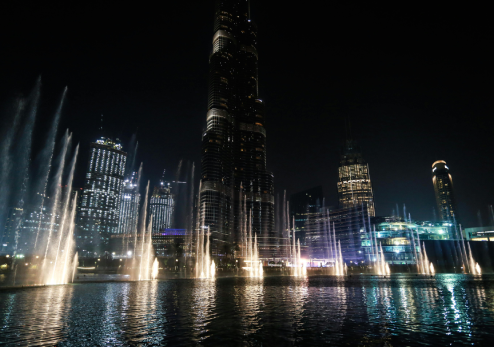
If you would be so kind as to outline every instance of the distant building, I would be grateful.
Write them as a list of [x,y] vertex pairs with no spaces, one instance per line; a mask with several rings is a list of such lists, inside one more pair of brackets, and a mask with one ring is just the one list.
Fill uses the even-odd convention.
[[77,223],[76,243],[79,249],[79,255],[83,256],[91,252],[99,253],[107,250],[110,236],[118,232],[120,204],[127,153],[123,151],[118,139],[114,141],[109,138],[103,137],[90,145],[90,155],[84,188],[81,200],[80,212]]
[[[376,217],[371,220],[372,230],[375,230],[375,236],[377,243],[382,247],[385,259],[388,264],[402,265],[411,264],[416,264],[415,254],[413,248],[411,240],[415,240],[417,246],[419,241],[432,240],[450,240],[450,236],[453,232],[454,224],[446,222],[440,222],[418,221],[406,222],[399,217]],[[368,233],[363,233],[362,246],[366,255],[366,262],[374,262],[376,257],[375,250],[371,248],[371,244],[368,238]]]
[[465,237],[467,240],[476,241],[494,241],[494,226],[488,226],[486,227],[480,227],[466,228],[464,229]]
[[370,216],[375,216],[375,208],[372,184],[370,179],[369,168],[368,164],[364,160],[360,150],[352,140],[347,140],[342,151],[339,169],[338,193],[340,208],[346,209],[356,206],[367,205],[368,212]]
[[312,259],[330,259],[330,254],[329,245],[331,241],[329,238],[333,235],[333,226],[336,242],[340,241],[342,256],[345,262],[352,263],[360,263],[365,260],[362,244],[364,225],[368,225],[369,215],[368,205],[364,205],[347,208],[329,210],[310,214],[306,226],[306,240],[309,250],[308,257]]
[[295,230],[300,239],[301,245],[306,245],[306,236],[305,225],[309,215],[318,212],[323,204],[323,190],[321,185],[313,188],[290,195],[290,208],[291,218],[295,220]]
[[177,256],[183,255],[183,247],[185,243],[185,239],[187,234],[187,230],[183,229],[165,229],[158,233],[153,232],[152,237],[152,241],[153,245],[156,255],[168,257]]
[[120,206],[119,219],[117,233],[120,234],[125,234],[134,232],[138,226],[140,195],[139,191],[137,173],[133,172],[123,183],[123,186],[120,201]]
[[42,210],[37,206],[33,208],[26,208],[24,212],[20,229],[21,231],[21,237],[19,238],[18,253],[30,254],[31,252],[44,251],[44,247],[48,233],[51,232],[57,234],[60,228],[61,218],[60,214],[56,209],[54,213],[45,205]]
[[456,205],[456,201],[454,196],[452,176],[451,175],[445,161],[440,160],[433,163],[432,168],[432,177],[436,200],[438,210],[440,218],[444,221],[450,221],[459,224],[459,218]]
[[4,230],[1,247],[2,253],[10,253],[14,251],[14,247],[15,241],[16,230],[19,231],[21,226],[21,222],[23,213],[23,208],[19,207],[9,208],[7,218],[5,222]]
[[172,193],[172,189],[170,183],[166,182],[161,178],[159,187],[154,187],[153,193],[150,199],[149,205],[150,207],[150,212],[152,215],[152,232],[157,233],[166,229],[170,228],[172,224],[172,219],[174,207],[174,197]]

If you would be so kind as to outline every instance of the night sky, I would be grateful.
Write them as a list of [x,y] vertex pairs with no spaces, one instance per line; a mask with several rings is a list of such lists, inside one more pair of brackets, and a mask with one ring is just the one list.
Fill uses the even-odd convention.
[[[435,204],[430,165],[436,160],[445,160],[451,170],[463,226],[478,226],[477,211],[481,211],[484,225],[490,222],[487,206],[494,203],[492,144],[493,125],[492,110],[492,49],[494,28],[487,8],[467,4],[432,7],[414,7],[416,3],[396,3],[397,7],[377,7],[373,4],[360,5],[329,2],[303,2],[291,7],[287,2],[252,0],[252,16],[259,26],[260,94],[266,104],[268,153],[268,168],[275,173],[275,191],[293,193],[322,184],[329,205],[337,204],[336,187],[340,145],[345,138],[345,118],[350,120],[353,138],[358,141],[369,164],[378,215],[390,215],[396,204],[405,205],[414,219],[431,220]],[[168,179],[172,179],[180,159],[193,161],[200,167],[201,133],[206,121],[208,60],[213,32],[213,1],[133,2],[65,2],[57,3],[43,2],[3,1],[0,5],[0,108],[5,127],[5,109],[19,93],[28,94],[38,75],[42,76],[42,100],[37,138],[41,139],[66,85],[69,89],[61,128],[70,128],[82,147],[75,186],[82,186],[88,158],[89,142],[95,141],[102,113],[107,134],[121,139],[126,150],[133,134],[137,134],[139,145],[138,160],[144,162],[145,175],[155,184],[163,169],[167,169]]]

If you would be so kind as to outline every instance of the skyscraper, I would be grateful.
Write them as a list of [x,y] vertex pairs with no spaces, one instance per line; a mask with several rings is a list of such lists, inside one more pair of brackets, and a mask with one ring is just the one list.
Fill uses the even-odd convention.
[[251,211],[253,232],[257,232],[261,247],[274,239],[274,208],[273,175],[266,170],[266,136],[264,110],[264,105],[258,94],[258,61],[256,25],[250,20],[249,0],[216,0],[213,43],[210,59],[209,91],[207,121],[207,126],[203,134],[200,208],[206,225],[211,233],[213,240],[213,253],[218,249],[220,243],[238,241],[240,221],[241,200],[246,199],[247,210]]
[[109,138],[102,138],[90,144],[90,155],[84,188],[81,200],[80,214],[77,221],[78,229],[76,240],[80,255],[86,254],[85,251],[96,252],[101,252],[107,250],[110,234],[118,233],[118,229],[121,195],[122,191],[127,153],[123,151],[118,139],[115,141]]
[[321,185],[307,190],[290,195],[290,208],[291,218],[294,218],[295,224],[295,230],[297,234],[297,238],[300,238],[301,245],[306,245],[306,232],[305,227],[309,214],[320,212],[320,210],[323,206],[323,190]]
[[123,183],[122,194],[121,193],[120,203],[119,220],[117,232],[119,234],[125,234],[134,232],[137,227],[138,223],[139,210],[140,196],[138,184],[137,172],[133,172]]
[[150,210],[153,218],[152,223],[152,232],[159,232],[165,229],[170,228],[172,224],[172,220],[174,205],[174,198],[172,193],[172,189],[170,183],[166,182],[162,178],[158,187],[154,187],[153,193],[150,199]]
[[371,183],[368,164],[364,160],[360,150],[352,140],[347,140],[342,152],[339,169],[339,181],[337,185],[340,208],[348,208],[356,206],[367,205],[368,213],[371,217],[375,216],[375,209],[372,185]]
[[458,224],[459,221],[453,189],[453,184],[451,175],[449,172],[449,168],[444,160],[440,160],[433,163],[432,168],[432,177],[436,200],[437,205],[440,218],[445,221],[457,222]]

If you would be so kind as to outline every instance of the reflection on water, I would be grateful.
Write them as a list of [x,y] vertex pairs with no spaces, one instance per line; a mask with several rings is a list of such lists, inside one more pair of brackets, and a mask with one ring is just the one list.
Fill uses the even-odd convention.
[[69,286],[48,286],[48,287],[0,293],[0,343],[15,343],[20,345],[31,344],[54,345],[65,339],[67,335],[67,330],[70,323],[68,319],[71,303],[71,298],[73,294],[73,288]]
[[483,276],[483,280],[467,275],[439,275],[434,278],[409,276],[394,276],[384,279],[371,276],[341,278],[331,277],[296,278],[292,277],[240,278],[219,278],[214,281],[181,280],[122,283],[95,283],[0,291],[0,343],[24,345],[29,344],[52,345],[170,345],[174,346],[207,345],[259,346],[284,345],[312,346],[326,343],[336,345],[422,345],[477,344],[494,338],[494,276]]
[[189,312],[192,314],[194,323],[192,328],[193,336],[200,341],[209,337],[208,325],[215,315],[214,311],[216,290],[215,281],[204,280],[193,281],[193,291],[191,299],[193,303],[192,310]]

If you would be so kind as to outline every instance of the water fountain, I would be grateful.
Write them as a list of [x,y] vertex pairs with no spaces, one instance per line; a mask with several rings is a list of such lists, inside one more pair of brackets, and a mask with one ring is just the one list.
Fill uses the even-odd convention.
[[300,277],[308,275],[307,274],[307,269],[303,263],[301,258],[300,245],[300,239],[297,239],[297,244],[295,244],[295,230],[293,230],[293,242],[292,263],[292,275],[296,277]]
[[215,279],[216,268],[214,260],[211,259],[210,250],[210,235],[209,228],[204,225],[204,215],[203,213],[200,225],[198,225],[196,236],[196,273],[194,277],[204,279]]
[[244,261],[244,262],[249,265],[243,268],[248,271],[249,277],[263,277],[263,266],[262,261],[259,260],[259,255],[257,243],[257,236],[255,233],[253,241],[251,236],[251,231],[249,234],[249,240],[252,240],[252,242],[248,242],[246,246],[247,250],[247,256]]
[[157,260],[154,254],[154,251],[152,243],[152,224],[153,216],[150,215],[147,225],[146,223],[148,212],[149,180],[146,189],[145,198],[142,204],[138,227],[134,231],[134,250],[132,259],[127,259],[130,263],[130,279],[134,281],[144,281],[153,279],[154,264],[156,263],[156,274],[155,279],[157,276]]
[[[370,247],[369,261],[374,261],[374,273],[381,276],[390,275],[390,268],[388,263],[386,262],[381,242],[377,243],[377,234],[375,228],[371,229],[370,226],[370,220],[369,223],[369,231],[367,237],[369,241]],[[364,221],[364,230],[365,228],[365,219]],[[372,254],[374,255],[372,258]]]
[[246,266],[243,266],[243,270],[247,271],[249,277],[254,277],[263,278],[263,264],[260,259],[256,233],[252,231],[252,210],[248,214],[249,218],[247,218],[247,198],[240,196],[240,206],[241,250],[243,259]]
[[468,261],[469,261],[470,273],[474,275],[481,275],[481,269],[478,263],[473,259],[470,243],[468,243],[468,250],[469,254]]
[[71,200],[72,190],[72,185],[79,145],[76,148],[75,153],[70,166],[69,178],[66,186],[67,190],[62,197],[62,176],[65,164],[64,160],[67,149],[70,142],[71,135],[67,137],[66,133],[62,155],[62,160],[56,175],[56,191],[55,189],[52,211],[57,211],[57,213],[52,213],[52,219],[50,225],[54,226],[56,223],[56,216],[60,215],[60,225],[58,230],[50,229],[44,244],[42,241],[39,245],[44,247],[44,256],[42,262],[40,276],[42,283],[49,284],[60,284],[69,282],[69,278],[73,278],[73,270],[76,266],[77,254],[74,254],[75,244],[73,237],[75,225],[75,218],[77,199],[77,192]]
[[[19,259],[28,254],[40,259],[35,284],[61,284],[73,281],[79,258],[74,251],[75,246],[73,236],[74,232],[77,195],[72,193],[72,185],[78,153],[78,145],[68,166],[65,159],[70,155],[71,135],[67,130],[63,137],[60,151],[54,164],[54,156],[57,132],[67,87],[64,91],[46,138],[45,145],[40,148],[34,160],[32,160],[32,141],[40,94],[40,81],[39,78],[33,92],[29,98],[18,100],[11,125],[3,137],[0,155],[1,174],[0,191],[0,226],[4,226],[6,212],[11,206],[19,212],[15,222],[10,227],[15,236],[8,241],[12,248],[6,251],[13,253],[13,259],[19,252]],[[36,219],[37,228],[21,228],[30,211]],[[12,267],[16,275],[17,265],[14,260]],[[49,221],[41,223],[46,216]],[[52,168],[57,170],[51,175]],[[49,194],[51,198],[47,204]],[[62,177],[67,177],[66,182]]]
[[158,275],[159,267],[158,259],[156,258],[155,257],[152,268],[151,277],[152,280],[157,279]]

